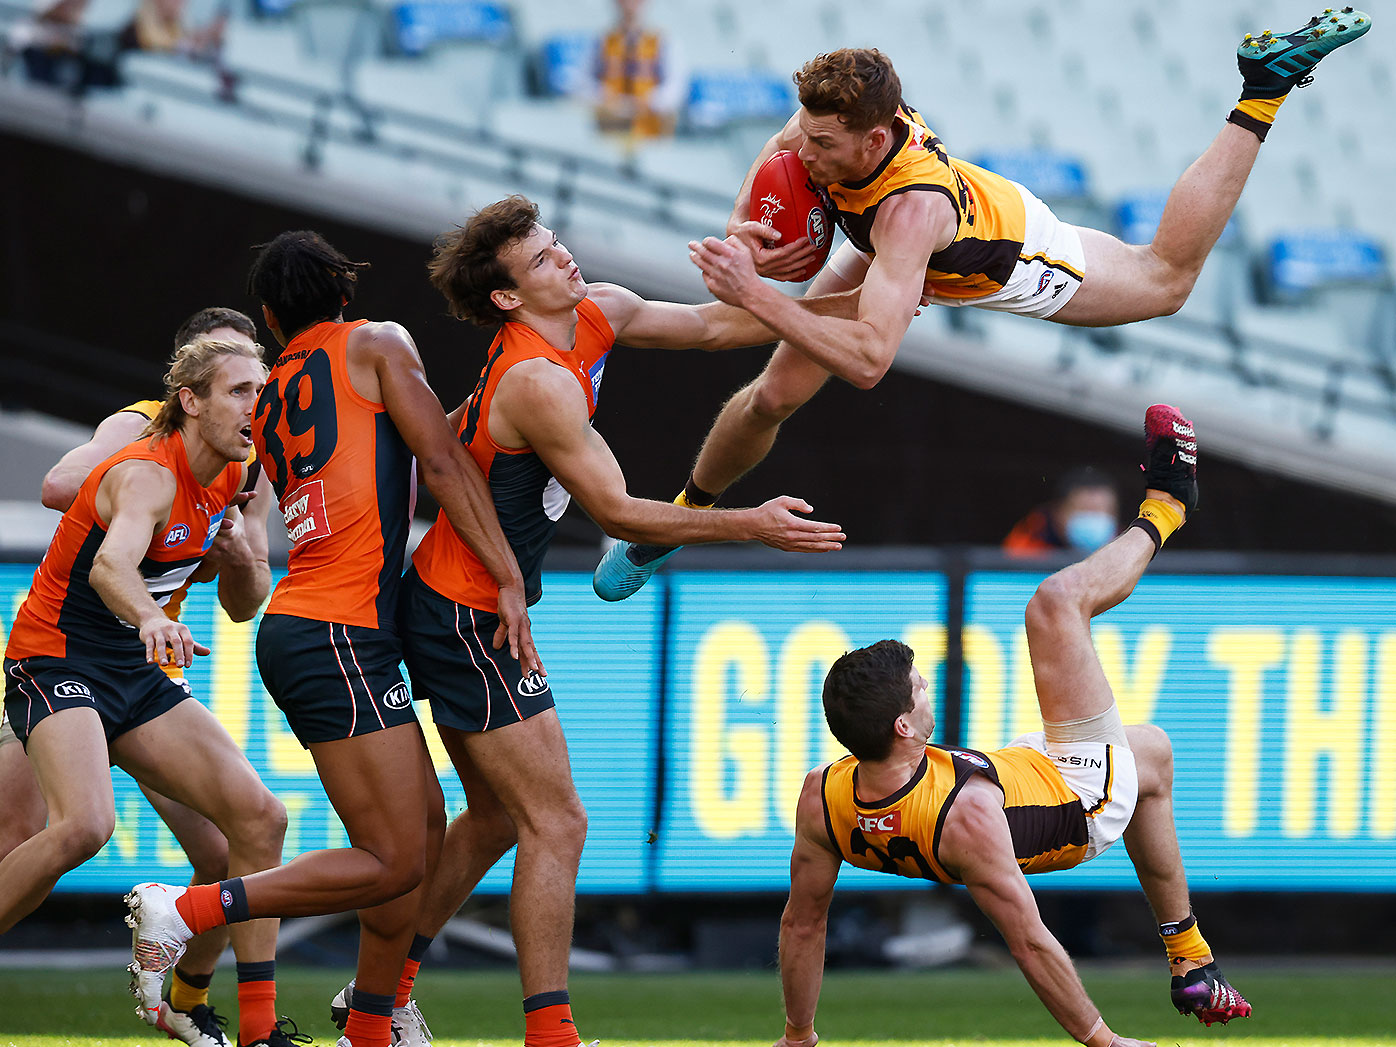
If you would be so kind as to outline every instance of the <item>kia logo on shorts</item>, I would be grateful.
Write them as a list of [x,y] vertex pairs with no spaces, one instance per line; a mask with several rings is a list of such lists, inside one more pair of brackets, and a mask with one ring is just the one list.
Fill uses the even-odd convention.
[[180,523],[171,528],[166,534],[163,540],[163,544],[167,547],[173,547],[187,540],[190,535],[190,529],[186,524]]
[[519,694],[523,697],[535,697],[549,690],[549,685],[545,677],[534,671],[520,680],[517,689]]
[[387,707],[393,709],[403,709],[409,706],[411,702],[410,694],[406,684],[401,682],[395,685],[384,695],[383,704]]
[[82,698],[92,701],[92,695],[88,687],[79,681],[68,680],[55,685],[53,689],[55,697],[68,699],[75,698]]

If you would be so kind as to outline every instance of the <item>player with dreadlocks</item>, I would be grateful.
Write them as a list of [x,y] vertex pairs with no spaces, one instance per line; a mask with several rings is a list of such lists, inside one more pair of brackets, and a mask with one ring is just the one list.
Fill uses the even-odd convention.
[[412,500],[413,455],[427,486],[456,530],[499,585],[497,648],[508,642],[511,654],[532,671],[543,671],[530,635],[522,575],[499,525],[483,474],[454,435],[426,377],[409,333],[397,323],[343,320],[365,263],[351,261],[313,231],[285,232],[261,248],[249,275],[249,290],[261,301],[265,323],[284,348],[272,368],[253,415],[253,440],[278,497],[292,543],[286,576],[275,590],[258,632],[257,661],[265,686],[316,763],[324,788],[346,828],[351,847],[305,853],[277,871],[190,889],[146,883],[127,896],[136,922],[136,959],[153,991],[191,935],[222,923],[359,910],[362,943],[343,1047],[388,1047],[395,1004],[418,920],[422,880],[436,862],[445,826],[444,801],[399,666],[402,656],[395,616]]

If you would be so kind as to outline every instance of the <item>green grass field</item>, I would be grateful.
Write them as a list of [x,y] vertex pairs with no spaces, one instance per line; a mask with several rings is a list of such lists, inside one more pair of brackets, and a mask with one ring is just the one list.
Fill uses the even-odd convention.
[[[1227,965],[1228,973],[1257,1009],[1253,1018],[1208,1029],[1171,1011],[1163,971],[1084,965],[1083,979],[1116,1032],[1183,1047],[1241,1039],[1250,1047],[1307,1047],[1324,1044],[1346,1047],[1396,1046],[1396,966],[1326,968],[1324,961],[1314,961],[1311,973],[1267,967],[1248,971],[1244,962]],[[826,980],[817,1028],[827,1044],[1010,1046],[1015,1044],[1070,1043],[1036,1000],[1015,969],[926,972],[831,972]],[[654,1045],[665,1047],[769,1046],[783,1029],[778,979],[774,972],[577,975],[571,986],[581,1033],[607,1046]],[[136,1018],[122,972],[0,971],[0,1047],[168,1047],[172,1041],[149,1034]],[[417,996],[435,1036],[434,1047],[517,1047],[523,1041],[517,981],[509,972],[423,972]],[[279,1011],[292,1015],[317,1044],[334,1045],[337,1033],[328,1019],[328,1000],[347,978],[347,972],[289,968],[279,971]],[[233,1013],[232,972],[219,972],[212,1000],[222,1013]]]

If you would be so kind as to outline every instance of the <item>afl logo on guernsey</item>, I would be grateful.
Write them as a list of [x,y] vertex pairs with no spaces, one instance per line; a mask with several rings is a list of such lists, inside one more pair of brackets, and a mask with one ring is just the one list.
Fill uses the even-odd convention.
[[549,690],[549,685],[545,677],[534,671],[521,679],[517,687],[518,693],[523,697],[536,697]]
[[384,696],[383,703],[387,708],[398,710],[408,707],[411,703],[410,693],[405,683],[399,682],[392,687]]
[[976,753],[958,749],[953,749],[947,748],[946,751],[952,755],[980,769],[985,770],[990,769],[990,764],[988,760]]
[[172,548],[182,543],[188,539],[190,535],[190,528],[185,523],[178,523],[167,531],[163,539],[163,545],[168,548]]

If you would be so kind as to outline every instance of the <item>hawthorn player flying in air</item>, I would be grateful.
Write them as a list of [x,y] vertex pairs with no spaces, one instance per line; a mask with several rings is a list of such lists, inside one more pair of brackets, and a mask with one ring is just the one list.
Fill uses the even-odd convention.
[[815,1011],[822,978],[827,913],[841,863],[892,874],[963,885],[995,924],[1036,994],[1069,1035],[1088,1047],[1154,1047],[1116,1034],[1087,995],[1065,950],[1044,926],[1025,875],[1069,868],[1101,854],[1122,837],[1158,924],[1169,961],[1172,1003],[1207,1024],[1250,1015],[1251,1007],[1222,975],[1193,915],[1172,812],[1172,749],[1166,733],[1153,725],[1124,725],[1091,642],[1090,621],[1128,597],[1156,552],[1196,506],[1196,441],[1191,424],[1173,408],[1157,404],[1146,412],[1146,494],[1137,519],[1112,543],[1042,582],[1026,609],[1026,632],[1044,729],[989,753],[931,744],[935,723],[925,681],[913,666],[911,649],[891,639],[841,656],[826,676],[822,698],[830,731],[852,754],[807,774],[798,804],[789,901],[781,922],[780,960],[787,1028],[777,1047],[813,1047]]
[[[765,458],[783,421],[815,394],[831,374],[868,390],[888,371],[913,316],[921,305],[979,306],[1081,327],[1120,325],[1176,312],[1188,298],[1207,257],[1230,217],[1278,109],[1292,88],[1306,85],[1323,56],[1366,33],[1372,23],[1364,13],[1347,8],[1318,16],[1294,33],[1245,38],[1237,53],[1244,84],[1240,100],[1211,145],[1175,184],[1151,244],[1130,246],[1101,231],[1065,224],[1023,186],[955,158],[902,97],[900,80],[887,57],[874,49],[844,49],[815,57],[794,75],[801,108],[760,152],[736,198],[727,240],[691,245],[693,257],[714,297],[749,310],[783,337],[762,374],[727,401],[705,440],[678,502],[695,507],[713,506],[725,489]],[[793,150],[831,199],[848,240],[811,284],[810,295],[863,288],[856,319],[812,316],[757,276],[791,279],[805,268],[815,248],[804,240],[767,247],[759,232],[743,234],[755,172],[777,150]],[[612,548],[595,571],[597,594],[616,601],[636,591],[679,542]]]

